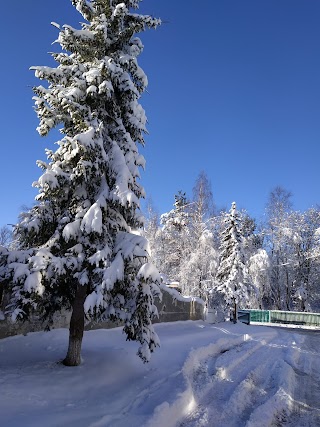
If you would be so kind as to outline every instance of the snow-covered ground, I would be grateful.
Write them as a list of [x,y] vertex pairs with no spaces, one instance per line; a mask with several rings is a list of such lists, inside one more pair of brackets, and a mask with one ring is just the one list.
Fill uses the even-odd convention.
[[0,426],[5,427],[162,427],[178,426],[183,427],[208,426],[212,427],[269,426],[320,426],[320,361],[319,346],[320,332],[228,323],[212,325],[199,321],[188,321],[160,324],[155,326],[161,340],[161,348],[157,350],[149,364],[143,364],[136,355],[137,343],[126,342],[120,328],[86,332],[83,345],[83,364],[75,368],[66,367],[56,362],[64,357],[67,345],[68,330],[60,329],[45,333],[32,333],[0,340]]

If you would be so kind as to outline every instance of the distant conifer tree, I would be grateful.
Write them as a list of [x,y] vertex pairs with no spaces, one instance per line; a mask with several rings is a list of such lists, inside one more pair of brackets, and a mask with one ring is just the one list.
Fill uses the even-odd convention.
[[245,259],[243,251],[240,218],[240,216],[236,208],[236,204],[234,201],[229,212],[225,214],[224,223],[220,237],[220,263],[218,269],[216,278],[219,284],[219,289],[223,294],[227,303],[231,306],[233,306],[233,317],[235,323],[237,320],[237,308],[239,304],[248,301],[248,295],[246,275]]

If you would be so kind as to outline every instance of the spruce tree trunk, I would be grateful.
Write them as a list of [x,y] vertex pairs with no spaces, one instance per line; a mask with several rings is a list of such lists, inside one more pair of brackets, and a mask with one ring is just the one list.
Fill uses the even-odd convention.
[[73,306],[72,316],[71,317],[69,331],[69,342],[68,351],[66,357],[62,363],[67,366],[76,366],[80,365],[81,361],[81,348],[84,330],[84,304],[87,294],[87,285],[78,285]]
[[233,319],[233,323],[236,324],[237,322],[237,304],[234,298],[234,308]]

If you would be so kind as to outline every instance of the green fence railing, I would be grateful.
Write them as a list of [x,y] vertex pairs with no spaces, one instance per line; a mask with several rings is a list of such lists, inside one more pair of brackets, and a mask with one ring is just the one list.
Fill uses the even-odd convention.
[[266,310],[247,310],[250,311],[250,321],[255,322],[270,322],[270,311]]
[[245,311],[250,313],[250,322],[267,323],[273,323],[290,324],[312,326],[316,326],[320,327],[320,313],[312,313],[300,312],[286,311],[268,310],[264,310],[246,309]]

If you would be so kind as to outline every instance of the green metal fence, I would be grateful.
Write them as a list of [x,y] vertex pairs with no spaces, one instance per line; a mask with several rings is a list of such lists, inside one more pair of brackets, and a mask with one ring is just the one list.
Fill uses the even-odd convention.
[[250,312],[250,322],[271,323],[291,324],[311,326],[316,326],[320,327],[320,313],[293,312],[288,311],[266,310],[261,310],[249,309],[244,311]]
[[247,310],[250,311],[250,321],[253,322],[270,322],[270,311],[266,310]]

